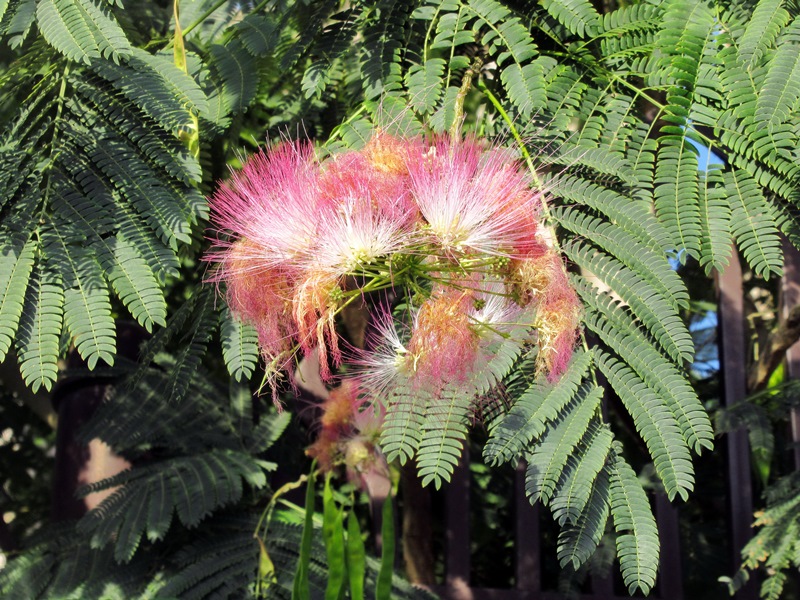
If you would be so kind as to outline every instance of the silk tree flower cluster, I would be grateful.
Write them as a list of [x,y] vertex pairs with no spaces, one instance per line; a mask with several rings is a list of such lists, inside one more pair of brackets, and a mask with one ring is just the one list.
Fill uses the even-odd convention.
[[[215,279],[224,284],[230,309],[256,328],[266,368],[266,381],[274,390],[282,375],[291,373],[298,355],[317,351],[323,380],[332,384],[340,371],[357,380],[360,391],[380,401],[399,379],[432,396],[469,380],[484,367],[498,339],[538,346],[537,369],[553,380],[564,371],[576,342],[580,303],[569,284],[562,261],[539,222],[543,199],[511,152],[471,138],[396,138],[378,132],[363,150],[338,154],[320,161],[309,143],[287,142],[257,153],[221,187],[211,200],[212,220],[219,233],[209,259],[218,264]],[[336,330],[337,316],[347,304],[374,293],[406,308],[392,312],[383,300],[371,316],[373,334],[342,370],[343,348]]]

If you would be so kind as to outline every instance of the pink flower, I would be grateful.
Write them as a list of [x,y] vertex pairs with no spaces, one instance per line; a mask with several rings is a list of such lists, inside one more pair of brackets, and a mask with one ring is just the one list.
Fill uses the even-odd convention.
[[345,379],[339,387],[333,389],[321,406],[320,430],[317,439],[306,451],[307,455],[317,459],[322,470],[331,472],[339,465],[344,465],[349,479],[361,488],[367,483],[363,478],[375,469],[388,475],[387,465],[377,445],[384,413],[378,402],[370,402],[364,397],[363,392],[353,380]]
[[504,282],[500,280],[490,280],[483,283],[473,296],[473,307],[470,313],[470,319],[473,327],[481,338],[485,340],[493,340],[499,337],[509,336],[518,329],[530,326],[530,321],[526,316],[526,310],[516,303]]
[[523,256],[538,252],[540,245],[535,236],[540,205],[539,195],[531,190],[527,180],[508,151],[496,150],[485,152],[475,140],[454,140],[439,138],[425,151],[409,157],[409,168],[411,191],[427,224],[428,238],[448,257],[474,253],[498,256]]
[[537,359],[540,371],[547,373],[550,380],[554,381],[563,373],[570,360],[577,339],[581,304],[566,275],[563,264],[558,255],[551,251],[540,257],[517,262],[512,268],[512,276],[516,283],[519,296],[524,303],[530,303],[535,310],[535,317],[533,325],[537,329],[539,344],[539,353]]
[[403,340],[407,336],[397,329],[399,323],[396,323],[388,309],[381,307],[371,314],[372,327],[368,329],[365,349],[351,348],[353,356],[347,363],[355,370],[352,377],[358,381],[358,385],[377,398],[387,397],[389,390],[410,374],[411,366],[411,358]]
[[[252,265],[248,268],[269,269],[280,267],[289,270],[296,269],[296,260],[313,253],[317,222],[327,202],[318,192],[319,167],[310,143],[290,143],[286,142],[267,151],[259,151],[249,158],[240,172],[234,172],[229,181],[222,185],[210,200],[211,217],[218,230],[237,239],[243,238],[250,242]],[[218,250],[210,255],[211,260],[224,259],[225,251],[231,244],[221,240],[216,243]],[[235,276],[234,272],[225,276]]]
[[274,388],[283,370],[289,370],[298,350],[318,353],[322,378],[329,383],[342,360],[336,316],[355,295],[393,287],[411,303],[408,336],[387,311],[380,312],[366,351],[357,352],[354,365],[360,387],[381,398],[392,386],[406,383],[435,397],[447,386],[462,386],[467,392],[476,372],[506,339],[522,345],[531,341],[532,327],[538,332],[540,370],[555,378],[564,370],[575,344],[580,305],[566,278],[560,259],[549,247],[539,227],[541,197],[511,151],[488,147],[474,139],[400,139],[378,132],[364,149],[319,161],[309,143],[287,142],[255,154],[211,198],[212,220],[219,234],[207,258],[220,264],[212,280],[226,284],[229,307],[257,328],[269,384]]
[[242,239],[231,246],[221,266],[219,278],[227,281],[227,302],[232,311],[256,327],[263,356],[268,363],[282,357],[284,362],[291,350],[292,342],[296,329],[291,319],[292,307],[291,303],[293,291],[290,276],[282,269],[259,266],[257,259],[258,251],[250,241]]
[[414,317],[412,332],[407,346],[411,362],[411,379],[416,386],[437,393],[448,383],[459,383],[465,381],[472,372],[477,356],[479,338],[470,323],[469,314],[471,299],[471,293],[449,290],[433,296],[424,302]]
[[341,360],[341,356],[335,324],[335,319],[338,303],[336,292],[339,288],[337,277],[323,271],[307,272],[306,277],[298,284],[295,290],[292,315],[297,329],[297,336],[301,348],[307,354],[316,348],[319,354],[320,374],[324,381],[329,381],[332,376],[330,365],[338,366]]
[[406,215],[396,218],[385,213],[374,207],[368,197],[346,196],[340,199],[339,204],[323,213],[318,224],[318,238],[311,267],[327,271],[338,276],[349,274],[360,274],[362,270],[395,253],[403,251],[411,240]]

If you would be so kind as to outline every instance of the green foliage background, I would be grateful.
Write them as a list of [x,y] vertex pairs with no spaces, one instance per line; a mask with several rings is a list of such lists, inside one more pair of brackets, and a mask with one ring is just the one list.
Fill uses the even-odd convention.
[[[489,464],[528,462],[527,495],[549,506],[560,526],[556,552],[562,566],[578,569],[590,558],[609,525],[627,589],[648,592],[656,581],[659,541],[647,493],[626,457],[624,436],[602,416],[603,380],[618,398],[648,453],[658,480],[670,499],[687,499],[695,486],[693,456],[713,447],[711,423],[687,375],[695,350],[686,317],[693,299],[673,264],[698,263],[708,275],[727,266],[736,248],[754,275],[767,278],[782,274],[781,234],[800,247],[798,187],[800,116],[800,26],[795,5],[775,0],[722,2],[675,0],[595,5],[586,0],[358,1],[180,2],[182,36],[176,34],[172,4],[84,0],[0,0],[0,34],[3,38],[0,158],[0,361],[14,355],[27,386],[50,390],[59,375],[59,359],[73,346],[89,366],[123,374],[154,410],[136,410],[117,428],[97,417],[92,430],[120,452],[154,448],[175,453],[102,484],[124,486],[76,526],[94,549],[113,543],[115,560],[129,565],[136,582],[137,549],[143,534],[153,543],[167,535],[174,508],[181,526],[210,532],[220,506],[241,504],[242,490],[265,487],[260,432],[229,438],[230,415],[195,375],[208,350],[221,355],[232,379],[245,382],[259,369],[255,335],[200,287],[207,194],[241,156],[266,139],[306,135],[319,141],[322,153],[361,146],[376,127],[404,135],[449,131],[464,112],[463,130],[508,141],[531,167],[548,196],[546,218],[571,266],[571,278],[584,303],[585,341],[566,375],[554,386],[532,378],[532,355],[501,354],[492,376],[506,385],[511,408],[485,415],[489,436],[482,453]],[[427,483],[448,480],[468,433],[468,403],[454,401],[447,418],[404,411],[400,397],[382,439],[390,458],[405,460],[416,454]],[[130,316],[153,335],[136,370],[116,357],[116,321]],[[188,465],[201,465],[191,501],[155,495]],[[186,410],[210,420],[189,439],[157,427],[181,416]],[[37,595],[59,587],[59,574],[40,560]],[[168,590],[190,590],[178,567],[158,573]],[[796,536],[769,583],[778,589],[780,572],[800,555]],[[724,157],[724,165],[699,165],[695,141]],[[207,550],[198,542],[175,560],[201,565]],[[273,420],[254,418],[253,432],[271,428]],[[227,571],[203,589],[222,591]],[[185,64],[173,51],[186,43]],[[154,507],[148,516],[132,512],[146,505]],[[113,401],[126,407],[124,392]]]

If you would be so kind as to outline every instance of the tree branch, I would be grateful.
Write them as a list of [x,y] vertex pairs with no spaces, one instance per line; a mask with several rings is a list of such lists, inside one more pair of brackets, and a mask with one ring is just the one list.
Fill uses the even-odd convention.
[[750,393],[756,392],[765,388],[770,375],[784,359],[786,351],[800,338],[800,304],[793,307],[787,316],[770,334],[761,353],[758,361],[752,370],[748,379],[748,386]]

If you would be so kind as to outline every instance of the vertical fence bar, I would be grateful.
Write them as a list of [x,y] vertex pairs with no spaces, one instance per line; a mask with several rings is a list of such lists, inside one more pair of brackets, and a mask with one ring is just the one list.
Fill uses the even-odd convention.
[[535,597],[541,590],[540,535],[539,526],[539,504],[532,506],[528,500],[525,490],[525,480],[526,464],[521,460],[516,467],[515,476],[515,530],[516,574],[516,589],[520,591],[533,592]]
[[[784,275],[782,281],[781,314],[784,319],[792,307],[800,303],[800,252],[785,238],[783,242],[784,258]],[[792,440],[794,444],[794,457],[796,469],[800,469],[800,407],[793,407],[790,414],[790,421]],[[800,378],[800,342],[796,342],[787,352],[786,356],[789,378]]]
[[[746,395],[746,367],[744,317],[744,304],[741,266],[737,251],[734,247],[729,265],[717,278],[719,305],[720,356],[724,388],[724,403],[729,406],[743,400]],[[753,510],[748,441],[745,429],[741,429],[727,434],[729,484],[728,493],[731,504],[731,519],[734,567],[738,568],[740,564],[740,551],[751,536],[751,526]],[[755,580],[749,582],[735,597],[743,599],[756,599]]]
[[677,508],[671,504],[665,494],[660,493],[655,496],[655,510],[661,546],[658,582],[660,592],[659,597],[665,600],[683,600],[683,578],[681,562],[679,521]]
[[451,482],[447,488],[446,499],[446,582],[448,593],[448,597],[454,600],[468,599],[473,597],[469,588],[470,576],[470,533],[469,529],[470,511],[470,486],[469,451],[467,447],[462,454],[461,460],[453,475]]

